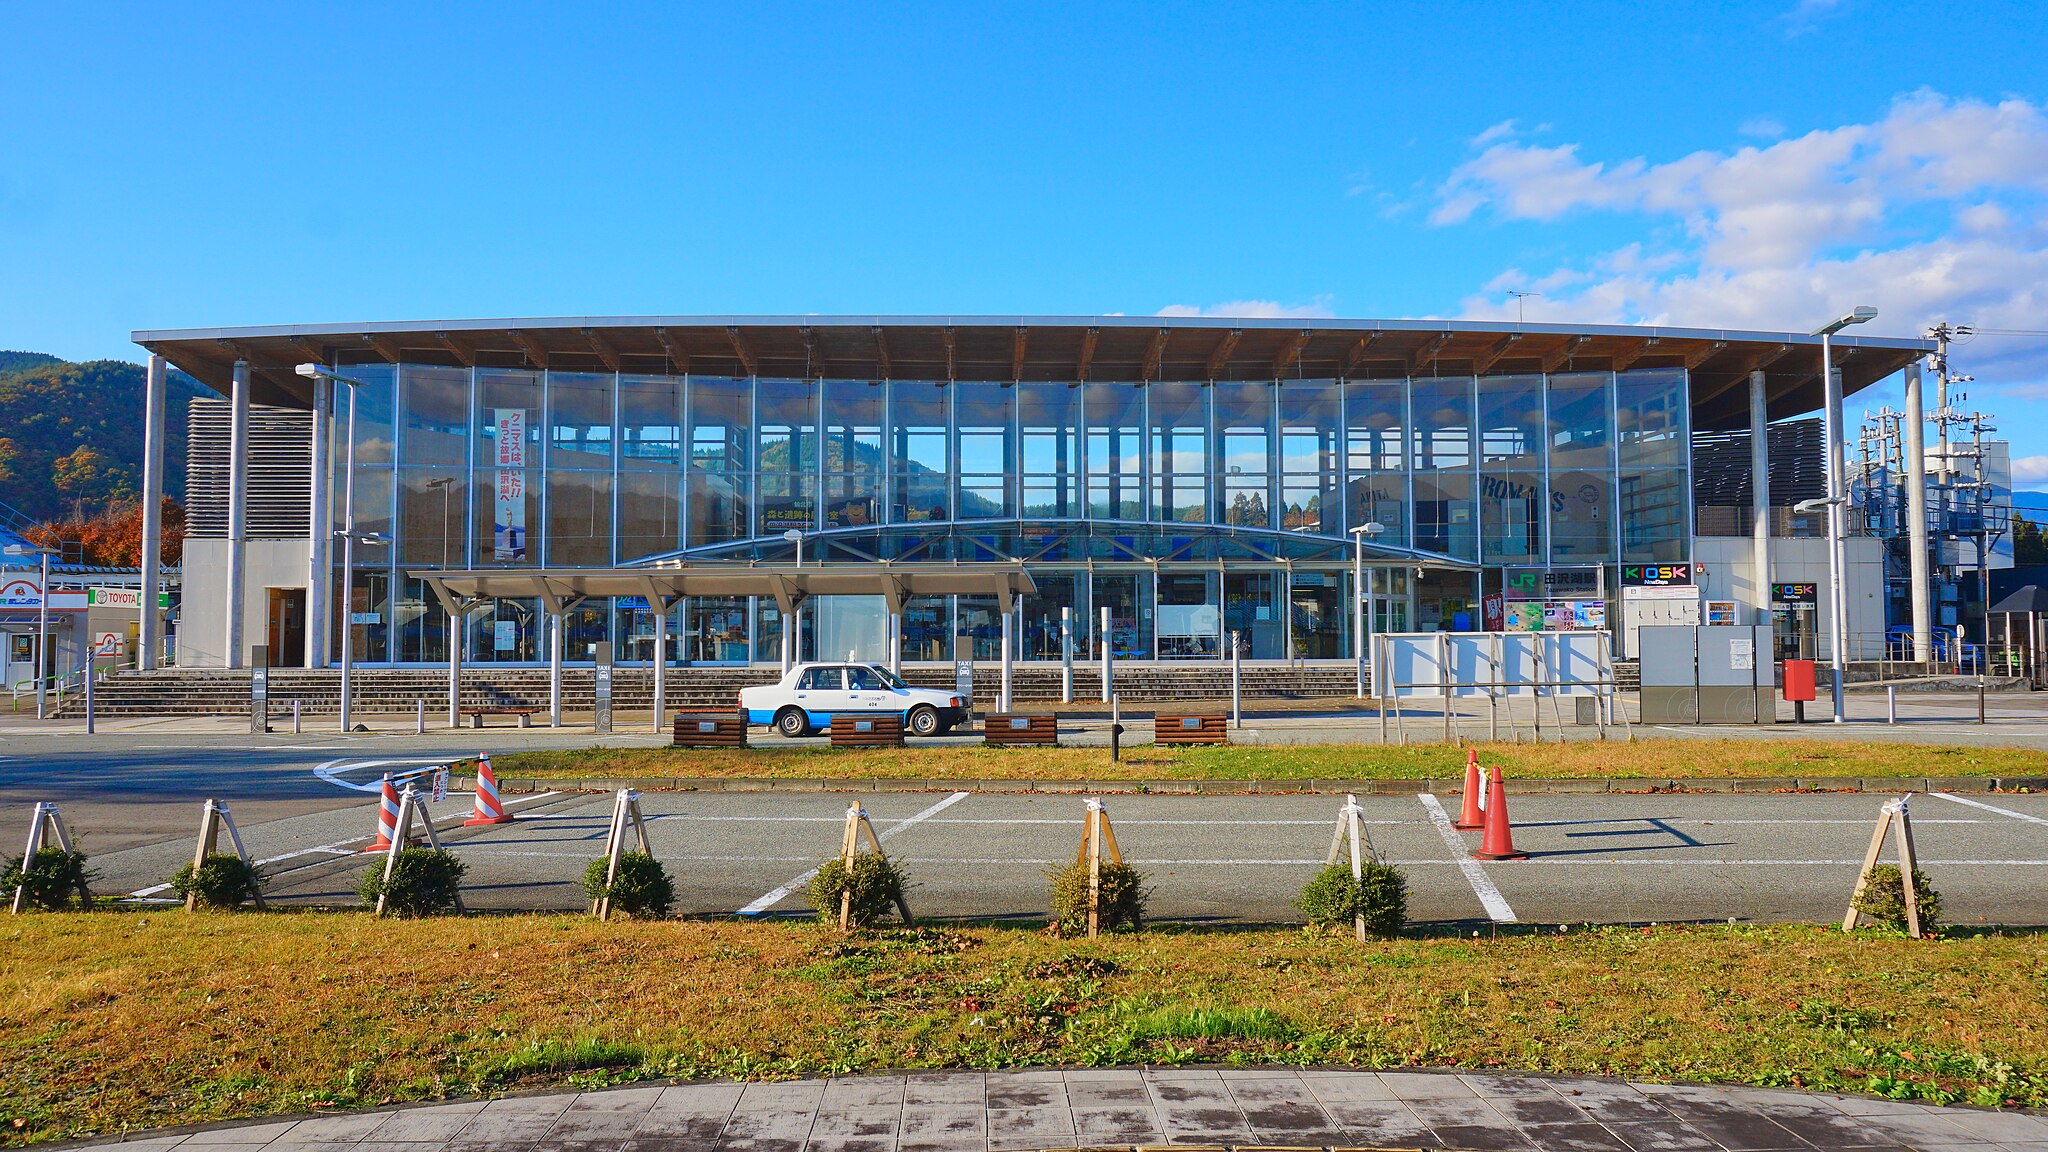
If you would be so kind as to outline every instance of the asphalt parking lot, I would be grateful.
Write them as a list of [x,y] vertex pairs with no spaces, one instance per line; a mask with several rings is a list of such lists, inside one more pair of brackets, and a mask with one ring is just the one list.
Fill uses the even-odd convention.
[[[1831,921],[1841,916],[1883,794],[1510,795],[1515,840],[1527,861],[1481,863],[1468,858],[1479,837],[1447,827],[1457,796],[1367,796],[1360,799],[1375,848],[1408,874],[1412,921],[1473,926],[1510,922]],[[1126,858],[1150,876],[1152,918],[1195,923],[1268,923],[1294,920],[1293,897],[1324,860],[1341,797],[1277,795],[1123,795],[1106,801]],[[1075,854],[1084,804],[1075,796],[959,792],[870,795],[862,798],[888,849],[913,876],[912,910],[923,917],[1035,921],[1046,916],[1046,867]],[[644,794],[652,845],[676,881],[682,914],[783,916],[804,913],[800,883],[819,861],[836,850],[849,796],[834,794],[684,793]],[[1918,795],[1911,802],[1919,854],[1943,897],[1947,922],[2048,925],[2048,795]],[[609,794],[559,793],[519,799],[511,825],[456,829],[443,836],[469,866],[464,896],[472,909],[573,910],[584,906],[578,882],[586,864],[601,854],[612,802]],[[244,841],[270,874],[269,895],[286,904],[349,905],[365,857],[357,851],[375,829],[368,795],[359,804],[244,824]],[[190,840],[181,838],[94,855],[102,892],[163,899],[162,880],[190,855]],[[455,819],[468,809],[468,797],[452,794],[435,815]]]

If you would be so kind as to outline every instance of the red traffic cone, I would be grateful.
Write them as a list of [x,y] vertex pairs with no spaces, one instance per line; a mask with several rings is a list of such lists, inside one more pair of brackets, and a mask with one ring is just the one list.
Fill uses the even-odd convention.
[[1516,850],[1512,842],[1511,829],[1500,769],[1496,767],[1490,770],[1488,803],[1485,812],[1485,825],[1481,848],[1472,854],[1474,858],[1485,860],[1509,860],[1528,859],[1528,854]]
[[464,822],[466,826],[499,824],[514,821],[514,816],[506,812],[499,796],[498,784],[486,753],[480,753],[476,780],[475,801],[472,817]]
[[1481,778],[1476,749],[1468,749],[1468,754],[1461,814],[1453,824],[1454,829],[1475,830],[1483,827],[1483,806],[1481,802]]
[[368,853],[385,852],[390,849],[397,830],[400,806],[399,798],[390,775],[385,773],[382,782],[382,792],[377,837],[364,851]]

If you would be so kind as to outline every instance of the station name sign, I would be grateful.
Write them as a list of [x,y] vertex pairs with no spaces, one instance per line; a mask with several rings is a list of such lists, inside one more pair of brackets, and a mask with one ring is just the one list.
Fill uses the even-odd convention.
[[1601,592],[1600,570],[1592,567],[1552,568],[1530,567],[1508,567],[1503,570],[1503,593],[1508,599],[1527,600],[1592,598]]
[[1693,564],[1679,564],[1651,565],[1622,565],[1620,569],[1622,585],[1629,587],[1689,586],[1693,584]]

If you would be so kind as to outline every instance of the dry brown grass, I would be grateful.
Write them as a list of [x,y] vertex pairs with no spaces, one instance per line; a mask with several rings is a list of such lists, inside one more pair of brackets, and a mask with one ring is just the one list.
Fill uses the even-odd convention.
[[[652,748],[517,752],[493,757],[500,776],[572,778],[633,777],[903,779],[1409,779],[1462,776],[1465,749],[1446,746],[1323,745],[1168,749],[1142,745],[1114,764],[1104,748],[988,748],[976,746],[928,746],[883,750],[792,746],[765,736],[759,746],[739,751]],[[1477,745],[1484,764],[1501,766],[1510,776],[1561,778],[1743,778],[2048,775],[2048,753],[2026,749],[1798,739],[1664,739],[1601,743]]]
[[996,927],[883,934],[847,942],[816,926],[714,922],[612,922],[537,916],[386,922],[355,914],[98,913],[17,917],[0,929],[0,1140],[19,1143],[180,1123],[562,1084],[588,1085],[667,1076],[781,1077],[905,1067],[1208,1061],[1386,1066],[1447,1065],[1874,1090],[1919,1098],[2048,1103],[2048,955],[2041,937],[1993,935],[1925,942],[1804,927],[1552,930],[1491,938],[1402,939],[1368,945],[1295,931],[1159,932],[1079,943]]

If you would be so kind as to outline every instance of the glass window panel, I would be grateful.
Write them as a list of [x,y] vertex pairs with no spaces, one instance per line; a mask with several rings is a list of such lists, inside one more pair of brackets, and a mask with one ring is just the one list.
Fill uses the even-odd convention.
[[951,598],[947,596],[914,596],[906,599],[900,625],[903,660],[918,662],[948,661],[952,659],[952,611]]
[[1688,421],[1685,373],[1678,368],[1624,372],[1615,378],[1618,425],[1619,467],[1624,471],[1640,468],[1683,468],[1686,464]]
[[688,546],[695,547],[744,538],[750,534],[744,477],[692,473],[687,478]]
[[[1283,478],[1282,493],[1282,528],[1289,531],[1337,534],[1343,530],[1333,520],[1337,497],[1337,483],[1335,472],[1318,475],[1291,475]],[[1376,539],[1384,541],[1388,533],[1382,533]]]
[[1071,518],[1080,516],[1078,479],[1080,473],[1081,389],[1063,384],[1025,384],[1017,385],[1022,466],[1025,487],[1024,516]]
[[619,377],[620,441],[622,468],[672,468],[681,458],[682,426],[682,381],[677,376],[628,376]]
[[533,466],[521,469],[479,468],[474,479],[475,495],[470,507],[478,553],[472,562],[480,567],[538,563],[540,556],[540,467]]
[[1086,424],[1088,515],[1098,518],[1137,519],[1143,518],[1142,459],[1145,391],[1125,384],[1088,384],[1082,389]]
[[1686,474],[1682,469],[1651,469],[1631,473],[1625,472],[1619,477],[1622,562],[1685,562],[1689,557],[1689,541],[1687,537]]
[[1410,402],[1412,436],[1414,523],[1412,527],[1414,547],[1470,559],[1477,559],[1478,527],[1474,504],[1474,395],[1472,378],[1413,378]]
[[732,474],[746,472],[750,458],[749,449],[753,425],[751,381],[742,379],[695,376],[688,379],[689,451],[691,470]]
[[552,372],[546,373],[550,451],[547,468],[609,469],[611,465],[614,378],[611,374]]
[[536,601],[528,599],[495,599],[470,613],[466,621],[467,647],[465,659],[480,663],[513,663],[534,662],[545,658],[541,641],[543,617]]
[[445,663],[448,655],[449,617],[421,580],[407,579],[403,581],[403,592],[393,607],[393,627],[397,661]]
[[1414,476],[1414,548],[1476,560],[1478,527],[1474,513],[1474,478],[1469,471],[1419,472]]
[[1386,528],[1374,540],[1397,547],[1408,545],[1407,514],[1408,485],[1407,456],[1408,427],[1406,381],[1356,381],[1345,384],[1346,433],[1345,440],[1350,482],[1345,528],[1376,521]]
[[892,521],[898,523],[939,522],[950,520],[948,485],[944,473],[916,472],[896,476],[895,491],[898,504]]
[[[505,369],[478,368],[477,393],[476,497],[471,503],[478,554],[474,562],[480,565],[533,563],[540,559],[539,484],[542,449],[542,387],[539,373]],[[514,429],[523,429],[523,438],[501,439]]]
[[1288,591],[1289,627],[1293,646],[1292,657],[1302,659],[1336,659],[1348,653],[1350,620],[1344,591],[1349,581],[1348,574],[1297,571],[1291,574]]
[[1225,477],[1223,497],[1223,523],[1236,527],[1271,528],[1271,514],[1268,502],[1268,484],[1262,479],[1233,476]]
[[355,388],[335,384],[334,393],[338,458],[346,453],[345,430],[348,426],[350,395],[354,394],[354,421],[357,465],[391,463],[394,458],[394,390],[395,367],[388,365],[359,365],[348,367],[343,374],[359,382]]
[[1337,449],[1340,421],[1339,391],[1336,385],[1323,382],[1286,382],[1277,388],[1282,470],[1289,473],[1326,473],[1334,476],[1338,470]]
[[1612,562],[1615,558],[1613,511],[1614,490],[1612,473],[1604,469],[1553,471],[1549,498],[1552,563]]
[[885,394],[881,384],[862,381],[829,381],[824,386],[826,438],[824,467],[828,473],[877,474],[882,471],[881,434]]
[[680,473],[671,470],[666,472],[643,472],[621,471],[619,482],[619,562],[624,563],[673,551],[681,546],[681,522]]
[[1611,448],[1612,440],[1611,373],[1577,373],[1550,376],[1548,382],[1549,453],[1553,470],[1608,470],[1612,467]]
[[690,597],[685,600],[683,621],[682,658],[689,663],[714,664],[742,663],[748,661],[747,597]]
[[763,379],[758,382],[758,450],[756,470],[765,477],[770,474],[799,475],[813,474],[817,466],[817,397],[814,384],[804,381]]
[[892,470],[909,474],[936,474],[942,476],[952,471],[948,451],[950,389],[919,381],[901,381],[890,384],[890,461]]
[[778,536],[791,529],[810,531],[818,526],[817,481],[812,475],[793,473],[762,473],[757,479],[756,499],[759,518],[759,536]]
[[992,477],[962,476],[960,483],[960,519],[1008,518],[1013,516],[1008,495],[1008,485],[1004,477]]
[[1480,423],[1482,554],[1489,563],[1529,563],[1542,561],[1545,555],[1543,535],[1544,507],[1548,496],[1543,483],[1545,424],[1543,382],[1541,376],[1488,376],[1478,381]]
[[1248,660],[1276,660],[1284,658],[1285,617],[1279,604],[1279,589],[1285,573],[1269,571],[1226,571],[1223,576],[1223,621],[1226,633],[1236,633],[1239,653]]
[[1098,573],[1093,576],[1093,597],[1088,629],[1093,653],[1099,659],[1100,625],[1100,609],[1110,608],[1111,622],[1109,639],[1113,655],[1119,659],[1149,659],[1152,651],[1152,581],[1149,573]]
[[399,543],[401,565],[466,566],[465,540],[468,517],[468,475],[461,469],[401,468],[398,480],[400,522]]
[[1086,591],[1082,579],[1073,572],[1034,572],[1036,591],[1022,596],[1020,606],[1019,659],[1053,661],[1062,658],[1062,609],[1072,609],[1073,654],[1076,660],[1086,662],[1085,639],[1086,600],[1076,598]]
[[1160,659],[1195,658],[1215,659],[1220,655],[1221,631],[1221,611],[1218,593],[1218,572],[1161,572],[1157,578],[1156,593],[1158,608],[1158,652]]
[[405,365],[400,372],[402,403],[401,463],[409,465],[463,465],[467,463],[469,415],[469,371],[463,368]]
[[546,511],[548,530],[545,553],[548,564],[563,566],[602,566],[611,565],[611,473],[591,470],[549,469]]
[[864,527],[878,524],[880,478],[871,474],[827,475],[825,482],[825,519],[827,527]]

